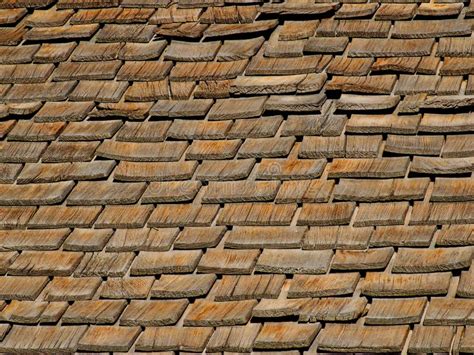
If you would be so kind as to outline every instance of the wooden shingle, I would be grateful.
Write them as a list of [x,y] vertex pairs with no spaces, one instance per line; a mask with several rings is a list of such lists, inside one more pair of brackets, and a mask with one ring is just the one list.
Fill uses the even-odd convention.
[[320,323],[312,324],[304,324],[281,322],[283,323],[264,323],[264,324],[255,341],[254,348],[261,349],[269,349],[304,348],[309,346],[312,342],[321,328]]
[[288,293],[288,298],[322,297],[333,296],[338,296],[352,294],[358,284],[360,277],[359,273],[339,273],[337,274],[332,273],[324,275],[295,275],[291,281]]
[[273,274],[256,274],[252,275],[223,275],[221,280],[217,281],[211,293],[216,301],[233,301],[249,299],[277,299],[285,282],[285,275]]
[[216,326],[214,327],[239,325],[246,324],[250,318],[253,307],[257,304],[256,300],[235,301],[221,302],[216,302],[204,300],[198,300],[190,306],[189,312],[187,314],[184,319],[184,325],[187,326]]

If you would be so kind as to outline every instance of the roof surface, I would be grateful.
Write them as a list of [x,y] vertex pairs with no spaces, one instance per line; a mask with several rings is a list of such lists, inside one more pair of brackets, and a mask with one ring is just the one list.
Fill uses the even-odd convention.
[[474,178],[474,113],[474,39],[472,32],[474,6],[454,0],[443,3],[342,1],[332,2],[301,0],[0,0],[0,352],[150,351],[217,352],[258,352],[268,350],[290,354],[336,352],[474,352]]

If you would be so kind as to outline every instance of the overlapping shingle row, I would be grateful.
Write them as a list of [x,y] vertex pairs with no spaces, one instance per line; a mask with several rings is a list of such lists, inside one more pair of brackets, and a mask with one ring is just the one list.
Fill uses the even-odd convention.
[[375,2],[291,0],[0,0],[0,352],[131,352],[140,351],[321,353],[325,352],[474,353],[474,236],[474,146],[473,142],[474,71],[473,6],[467,2],[379,1]]

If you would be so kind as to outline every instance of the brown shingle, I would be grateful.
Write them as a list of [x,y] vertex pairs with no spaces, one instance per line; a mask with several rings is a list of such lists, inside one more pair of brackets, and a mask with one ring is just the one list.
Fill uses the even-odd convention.
[[257,304],[256,300],[217,302],[203,300],[198,300],[190,306],[189,312],[187,314],[184,319],[184,325],[187,326],[217,326],[215,327],[238,325],[245,324],[249,321],[253,307]]
[[304,204],[298,219],[297,225],[330,225],[349,224],[353,213],[355,209],[355,203],[342,202],[341,203],[323,204]]
[[436,327],[419,325],[414,327],[412,335],[409,342],[408,351],[416,353],[414,352],[450,352],[452,345],[452,341],[455,334],[455,327],[444,327],[438,326]]
[[446,202],[436,203],[429,203],[415,202],[410,220],[410,225],[439,224],[457,224],[472,223],[474,211],[474,204],[471,202],[466,202],[450,203]]
[[126,306],[126,300],[95,300],[93,301],[76,301],[70,306],[68,308],[62,317],[63,324],[80,324],[84,323],[89,324],[113,324],[118,318]]
[[77,228],[71,233],[65,241],[63,246],[63,250],[74,251],[98,251],[102,250],[105,245],[110,238],[113,233],[112,229],[98,231],[87,229],[81,229]]
[[388,264],[394,252],[394,248],[375,248],[377,249],[359,250],[337,250],[331,265],[331,269],[336,270],[361,270],[384,269]]
[[85,253],[85,254],[80,264],[76,270],[74,276],[79,277],[85,276],[87,277],[91,276],[112,277],[123,277],[126,273],[135,256],[133,253]]
[[221,280],[217,281],[214,288],[211,291],[216,301],[232,301],[250,299],[277,299],[285,282],[285,275],[271,274],[255,274],[253,275],[223,275]]
[[369,242],[373,231],[373,227],[363,227],[355,228],[348,226],[327,226],[325,227],[311,227],[305,234],[303,245],[303,249],[313,250],[330,249],[364,250],[368,248]]
[[237,139],[233,140],[221,140],[217,141],[211,140],[195,140],[191,145],[186,153],[186,160],[213,160],[228,159],[232,158],[236,155],[239,148],[241,144],[241,141]]
[[354,324],[329,324],[322,330],[318,340],[318,349],[326,351],[349,352],[401,352],[403,348],[409,332],[409,326],[378,326],[366,327]]
[[424,310],[427,304],[427,299],[424,297],[417,297],[419,298],[402,299],[404,298],[386,299],[374,299],[368,312],[366,319],[365,324],[376,325],[401,324],[420,323]]
[[226,204],[219,215],[217,222],[218,225],[245,225],[249,226],[268,225],[289,225],[296,210],[296,205],[292,204],[251,203],[240,203],[238,204]]
[[363,159],[334,159],[329,168],[329,177],[334,178],[350,177],[387,178],[402,177],[405,175],[409,162],[408,158],[404,157],[398,158],[385,158]]
[[209,249],[203,256],[199,263],[197,270],[202,273],[236,274],[250,274],[253,270],[258,258],[260,254],[260,250],[243,251],[245,250],[225,250]]
[[472,310],[472,300],[468,299],[442,298],[432,298],[429,304],[423,323],[425,325],[434,325],[438,326],[443,325],[466,325],[469,321]]
[[430,54],[434,41],[433,39],[374,39],[356,38],[349,44],[348,55],[351,57],[388,57],[411,56],[425,56]]
[[373,225],[390,225],[403,224],[409,208],[408,202],[393,202],[391,203],[368,203],[360,204],[354,222],[354,227],[361,227]]
[[122,299],[124,298],[129,299],[146,299],[155,279],[151,277],[130,277],[128,278],[110,278],[105,281],[101,289],[100,296],[101,298]]
[[106,326],[90,326],[78,343],[78,349],[88,351],[128,351],[131,346],[141,332],[140,327],[128,327]]
[[220,327],[215,330],[206,347],[207,351],[212,352],[224,351],[247,352],[251,351],[256,337],[261,327],[261,324],[249,324],[244,326],[238,326]]
[[312,342],[321,328],[320,323],[312,324],[303,324],[284,322],[279,323],[264,323],[264,324],[256,339],[255,338],[254,348],[261,349],[284,349],[305,348],[309,346]]
[[79,340],[86,330],[85,326],[58,327],[56,326],[45,326],[37,327],[16,325],[11,330],[0,347],[4,352],[76,352]]
[[157,298],[182,298],[203,296],[207,294],[216,280],[216,275],[208,274],[198,275],[194,274],[192,275],[162,275],[159,280],[155,281],[151,290],[151,296]]
[[403,275],[370,272],[366,276],[362,283],[362,294],[370,296],[381,297],[408,296],[423,296],[442,295],[447,293],[451,279],[452,274],[447,272],[443,273],[413,274]]
[[149,227],[168,227],[191,226],[210,226],[218,211],[219,207],[216,205],[183,204],[172,204],[170,205],[158,205],[150,217],[148,224]]
[[95,225],[96,228],[139,228],[144,227],[147,220],[153,210],[153,206],[139,205],[132,206],[128,205],[119,205],[109,206],[111,205],[105,207],[101,214],[97,219]]
[[306,229],[302,227],[235,227],[227,234],[225,241],[225,247],[237,249],[270,248],[281,249],[294,248],[298,248],[301,246],[303,235]]
[[414,22],[404,21],[396,22],[393,29],[392,36],[394,38],[420,38],[443,37],[467,35],[471,33],[471,28],[467,22],[455,20],[448,19],[444,20],[435,20],[413,21]]
[[41,206],[28,224],[32,228],[53,228],[76,227],[80,227],[84,228],[91,227],[101,210],[101,207],[95,206],[88,207],[84,206],[71,207],[59,206]]
[[353,293],[355,289],[360,277],[359,273],[340,273],[336,274],[333,273],[325,275],[295,275],[291,281],[288,293],[288,298],[322,297],[333,296],[339,296]]
[[39,276],[67,276],[72,274],[81,261],[83,255],[82,253],[59,251],[24,251],[13,263],[9,268],[9,275],[16,275]]
[[158,181],[181,180],[186,180],[191,178],[198,165],[197,161],[173,162],[135,162],[121,161],[114,173],[115,180],[124,181]]
[[48,282],[48,278],[41,276],[33,276],[28,278],[28,282],[25,282],[24,277],[16,276],[2,276],[0,279],[0,299],[5,300],[35,300],[40,293],[44,288]]
[[97,150],[97,155],[105,158],[139,162],[154,161],[177,161],[182,156],[188,145],[186,142],[169,142],[147,143],[123,142],[108,140],[104,140]]
[[131,204],[136,203],[147,187],[145,183],[121,183],[99,182],[87,182],[79,182],[67,199],[67,205],[95,205],[118,204]]
[[123,313],[120,318],[120,324],[123,326],[133,326],[137,325],[144,326],[152,326],[171,325],[176,323],[188,305],[188,300],[159,300],[155,301],[145,300],[132,300]]
[[115,165],[115,162],[111,161],[94,161],[92,162],[55,163],[51,164],[41,163],[25,164],[25,166],[18,177],[17,182],[18,184],[41,183],[52,183],[60,181],[97,179],[108,177]]
[[426,250],[412,248],[400,248],[397,253],[392,271],[398,273],[437,272],[467,268],[470,266],[472,257],[472,249],[469,247],[460,247],[456,248],[438,248]]
[[18,205],[48,205],[62,202],[69,192],[70,192],[74,185],[72,181],[64,182],[42,184],[13,185],[11,184],[0,184],[0,204],[13,206]]
[[436,226],[378,226],[374,232],[370,240],[370,246],[378,247],[387,246],[401,246],[424,247],[428,247],[430,244],[436,229]]
[[99,287],[101,283],[101,279],[92,277],[73,278],[69,277],[55,277],[48,285],[45,290],[44,293],[45,300],[52,301],[62,301],[85,300],[92,299],[96,291]]
[[213,332],[212,328],[179,327],[147,327],[138,340],[135,346],[136,349],[142,351],[161,351],[170,350],[183,351],[200,352],[204,351],[207,343]]
[[262,253],[259,257],[258,261],[255,267],[255,271],[267,273],[301,274],[323,274],[327,272],[333,256],[333,252],[329,250],[318,250],[314,251],[304,250],[278,250],[264,249]]
[[147,252],[143,251],[139,253],[137,257],[134,261],[130,271],[132,275],[149,275],[167,273],[186,273],[193,272],[202,256],[202,252],[199,250],[193,250],[191,251],[178,251],[156,252]]

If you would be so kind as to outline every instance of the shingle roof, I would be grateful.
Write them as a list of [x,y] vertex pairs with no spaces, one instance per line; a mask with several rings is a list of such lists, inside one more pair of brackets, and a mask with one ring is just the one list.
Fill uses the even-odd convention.
[[288,0],[0,0],[0,351],[29,353],[158,351],[256,353],[267,350],[291,354],[333,352],[474,353],[474,159],[474,40],[472,36],[474,6],[467,1],[381,0],[374,1]]

